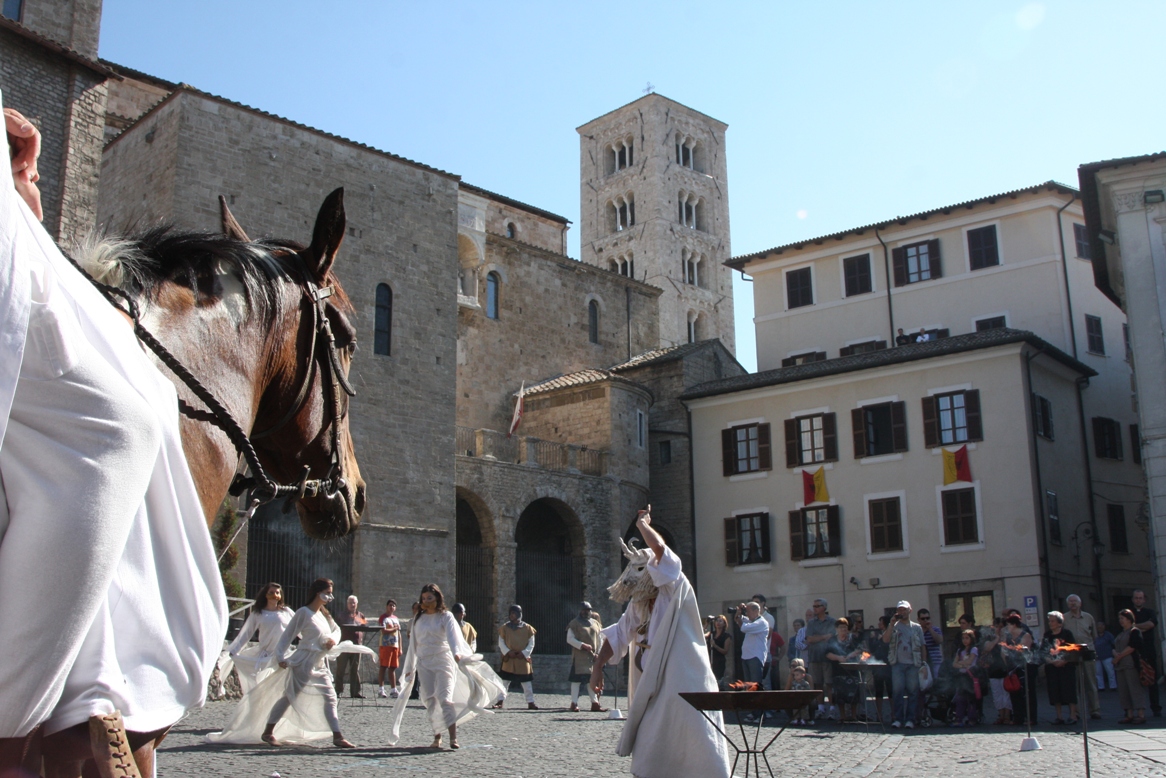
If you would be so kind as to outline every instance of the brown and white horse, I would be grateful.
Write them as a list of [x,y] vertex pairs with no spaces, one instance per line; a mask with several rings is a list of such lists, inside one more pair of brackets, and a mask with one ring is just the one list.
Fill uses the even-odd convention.
[[[156,228],[135,237],[102,242],[78,261],[93,277],[126,290],[138,302],[142,323],[222,404],[252,440],[260,463],[274,481],[286,484],[312,479],[332,486],[296,500],[304,533],[316,539],[343,537],[356,529],[366,504],[365,488],[355,456],[348,424],[347,376],[357,339],[348,316],[352,309],[332,269],[345,229],[342,189],[329,194],[318,214],[310,246],[279,240],[250,241],[223,203],[224,235]],[[182,418],[183,445],[209,526],[232,485],[240,456],[223,430],[204,421]],[[44,738],[43,749],[46,778],[71,778],[96,774],[86,724]],[[154,748],[165,735],[165,731],[127,734],[142,776],[153,775]],[[178,395],[196,409],[204,405],[177,379]],[[315,291],[331,289],[331,296]]]

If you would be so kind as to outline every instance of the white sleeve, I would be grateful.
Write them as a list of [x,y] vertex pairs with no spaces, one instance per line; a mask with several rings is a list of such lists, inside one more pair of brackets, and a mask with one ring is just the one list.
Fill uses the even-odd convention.
[[286,660],[290,654],[290,649],[291,643],[299,634],[307,620],[311,618],[311,612],[304,608],[297,610],[285,629],[278,643],[274,652],[281,662]]
[[566,638],[567,642],[572,648],[582,650],[582,642],[575,637],[573,631],[569,628],[567,629]]
[[535,635],[532,635],[529,640],[527,644],[521,652],[525,658],[529,660],[535,646]]
[[470,648],[470,652],[473,654],[477,654],[477,640],[475,637],[469,644]]
[[500,633],[498,636],[498,646],[499,652],[503,655],[507,654],[510,651],[504,640],[502,635]]
[[258,628],[259,611],[253,611],[246,619],[236,638],[229,647],[228,652],[232,657],[243,648]]
[[634,627],[631,623],[634,619],[633,612],[636,607],[630,603],[618,621],[602,630],[603,639],[612,646],[613,655],[608,664],[618,664],[627,653],[632,642],[631,634]]
[[645,568],[658,588],[663,588],[678,581],[682,573],[682,565],[678,555],[665,545],[662,555],[658,561],[654,556]]
[[445,626],[446,630],[446,638],[449,644],[451,652],[460,656],[466,656],[465,649],[469,648],[465,641],[461,630],[452,614],[447,612],[443,615],[447,617]]

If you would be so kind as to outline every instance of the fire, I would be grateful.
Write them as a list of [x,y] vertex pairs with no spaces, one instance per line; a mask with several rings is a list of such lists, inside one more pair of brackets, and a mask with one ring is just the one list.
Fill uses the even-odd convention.
[[998,645],[1002,648],[1011,650],[1019,652],[1022,652],[1026,650],[1024,646],[1018,645],[1013,645],[1001,642]]
[[1075,652],[1081,651],[1084,645],[1078,644],[1066,643],[1058,640],[1052,650],[1053,653]]
[[728,689],[735,691],[760,691],[760,685],[755,682],[736,681],[729,684]]
[[868,652],[863,651],[860,656],[860,661],[867,662],[871,659],[872,655]]

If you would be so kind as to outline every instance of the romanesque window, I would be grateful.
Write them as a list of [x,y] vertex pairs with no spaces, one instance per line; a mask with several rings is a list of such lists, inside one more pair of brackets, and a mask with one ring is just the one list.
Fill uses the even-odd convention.
[[376,291],[375,304],[376,308],[375,315],[374,354],[391,356],[392,299],[392,289],[386,284],[382,283],[377,286]]
[[635,224],[635,211],[634,196],[631,192],[616,196],[608,202],[607,208],[609,232],[617,232],[627,229]]
[[698,144],[693,138],[677,133],[675,136],[675,143],[676,163],[681,166],[687,168],[700,171],[703,167],[699,162]]
[[706,285],[706,280],[703,276],[703,269],[702,265],[703,255],[683,247],[681,251],[682,265],[682,279],[684,283],[704,288]]
[[623,276],[631,278],[635,278],[634,258],[630,251],[628,254],[619,256],[611,260],[611,270]]
[[487,274],[486,285],[486,314],[489,319],[498,319],[500,303],[499,299],[501,282],[499,274],[493,271]]
[[695,343],[705,337],[703,316],[695,311],[690,311],[687,316],[687,333],[688,343]]
[[599,306],[597,301],[591,300],[588,304],[588,326],[589,342],[595,344],[599,344]]
[[517,234],[517,230],[516,225],[512,222],[508,222],[506,226],[506,237],[512,239],[516,238]]
[[704,200],[694,193],[681,190],[678,194],[678,222],[686,227],[702,231],[707,231],[704,216]]
[[634,145],[632,136],[627,136],[611,143],[606,149],[606,171],[609,175],[632,166],[634,162]]

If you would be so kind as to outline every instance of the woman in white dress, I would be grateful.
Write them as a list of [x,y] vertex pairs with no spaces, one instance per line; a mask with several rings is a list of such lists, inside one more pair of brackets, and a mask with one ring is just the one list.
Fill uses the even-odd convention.
[[[340,640],[340,630],[325,607],[333,598],[332,580],[318,578],[309,589],[309,603],[295,612],[273,651],[279,667],[244,697],[224,731],[207,735],[209,743],[254,743],[262,741],[274,746],[289,742],[303,742],[327,738],[330,733],[335,747],[354,748],[341,734],[337,711],[337,697],[327,660],[346,651],[374,655],[371,649]],[[296,637],[300,638],[299,647],[293,650],[291,643]]]
[[485,711],[505,688],[489,666],[481,661],[481,656],[472,653],[455,618],[446,608],[442,592],[436,584],[428,584],[422,588],[409,635],[409,647],[402,674],[404,688],[395,705],[393,727],[389,741],[391,745],[398,741],[400,726],[414,683],[420,683],[419,695],[425,706],[434,737],[431,747],[440,749],[443,731],[448,731],[450,748],[458,749],[457,726]]
[[[237,671],[242,692],[245,696],[275,670],[278,663],[275,649],[294,612],[284,604],[281,584],[273,582],[266,585],[259,591],[249,615],[233,643],[229,647],[219,664],[220,690],[224,680],[229,676],[232,667]],[[258,642],[251,643],[249,638],[258,631]]]

